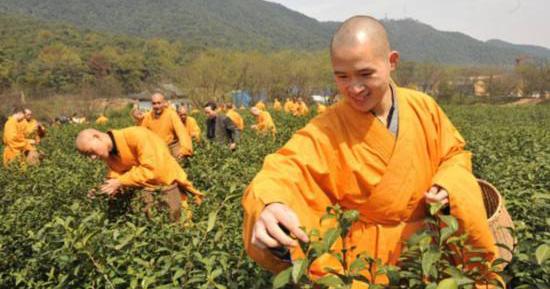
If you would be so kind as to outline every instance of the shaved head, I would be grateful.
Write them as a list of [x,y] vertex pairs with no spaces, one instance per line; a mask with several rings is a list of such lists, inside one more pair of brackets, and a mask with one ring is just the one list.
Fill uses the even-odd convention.
[[151,97],[151,103],[153,111],[156,114],[154,115],[160,116],[164,110],[167,106],[165,99],[165,96],[161,93],[154,93]]
[[251,111],[252,114],[256,116],[260,114],[260,109],[259,109],[256,107],[251,107],[250,111]]
[[158,101],[163,102],[165,100],[165,96],[163,94],[159,93],[154,93],[151,97],[152,102],[156,102]]
[[84,150],[89,143],[93,138],[98,136],[101,132],[95,129],[86,129],[82,131],[78,134],[78,135],[75,142],[77,150],[82,151]]
[[355,16],[345,21],[338,29],[335,33],[331,41],[331,55],[340,48],[348,48],[355,47],[359,45],[367,45],[378,55],[386,56],[391,51],[386,31],[382,24],[374,18],[369,16]]
[[98,158],[103,159],[107,159],[109,155],[109,152],[113,145],[109,135],[98,130],[94,129],[85,129],[79,133],[76,139],[75,144],[78,151],[83,154],[91,157],[94,159]]

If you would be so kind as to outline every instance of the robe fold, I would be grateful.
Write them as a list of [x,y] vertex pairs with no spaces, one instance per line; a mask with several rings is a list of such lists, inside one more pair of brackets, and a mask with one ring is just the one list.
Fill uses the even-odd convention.
[[278,111],[282,110],[282,104],[279,102],[281,101],[275,100],[273,105],[273,109],[276,111]]
[[[432,98],[419,92],[403,88],[394,88],[398,104],[399,130],[396,137],[380,121],[369,112],[359,112],[343,99],[312,120],[306,127],[300,130],[278,151],[266,157],[262,168],[245,191],[242,202],[244,209],[244,243],[246,251],[259,264],[270,271],[277,272],[288,266],[267,250],[260,250],[251,244],[252,229],[265,205],[276,202],[285,204],[295,211],[307,232],[314,228],[320,228],[319,221],[327,206],[338,204],[345,209],[359,210],[360,219],[352,228],[347,238],[349,246],[355,246],[350,256],[364,251],[388,264],[396,264],[400,255],[402,243],[424,226],[423,220],[427,213],[425,194],[434,183],[448,190],[452,215],[458,219],[461,229],[469,233],[469,243],[486,251],[486,258],[493,259],[497,251],[486,218],[481,191],[471,170],[471,154],[464,150],[465,142],[441,109]],[[320,276],[326,271],[322,268],[336,266],[336,260],[321,258],[310,267],[311,276]],[[291,256],[293,260],[303,255],[299,248],[291,248]]]
[[130,127],[125,129],[115,130],[111,130],[118,153],[117,155],[111,155],[107,161],[107,164],[110,170],[107,176],[109,178],[115,178],[119,180],[123,186],[154,188],[161,186],[167,186],[177,182],[179,187],[192,194],[199,196],[203,196],[200,192],[194,188],[191,182],[187,179],[187,175],[170,152],[168,148],[162,139],[154,133],[147,129],[142,127]]
[[191,139],[186,128],[177,114],[172,108],[166,108],[158,118],[154,116],[154,111],[147,112],[140,124],[140,125],[149,129],[162,138],[167,145],[171,145],[175,143],[179,142],[180,149],[179,153],[184,156],[191,156],[193,153],[193,149]]

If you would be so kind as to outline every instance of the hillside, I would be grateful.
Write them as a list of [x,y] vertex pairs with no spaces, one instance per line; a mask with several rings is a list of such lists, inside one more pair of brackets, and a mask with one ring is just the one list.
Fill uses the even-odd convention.
[[[202,47],[218,47],[244,49],[275,50],[285,49],[316,50],[326,49],[331,35],[339,23],[335,22],[321,22],[278,4],[259,0],[161,0],[157,1],[137,0],[97,0],[93,1],[77,0],[3,0],[0,4],[0,12],[22,14],[50,21],[71,23],[83,28],[120,34],[134,35],[147,38],[156,37],[181,40],[186,45]],[[402,53],[403,59],[412,61],[459,65],[499,65],[512,66],[519,55],[529,55],[539,58],[550,58],[550,49],[534,46],[512,44],[497,40],[483,42],[462,33],[439,31],[430,26],[411,19],[403,20],[384,20],[393,46]]]

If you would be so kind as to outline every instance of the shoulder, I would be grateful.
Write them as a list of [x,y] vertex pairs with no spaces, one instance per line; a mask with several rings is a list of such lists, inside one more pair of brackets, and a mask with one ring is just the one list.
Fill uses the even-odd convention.
[[420,111],[432,114],[440,110],[440,108],[434,98],[429,95],[422,92],[407,88],[397,87],[397,94],[399,95],[399,99],[403,101],[416,111]]

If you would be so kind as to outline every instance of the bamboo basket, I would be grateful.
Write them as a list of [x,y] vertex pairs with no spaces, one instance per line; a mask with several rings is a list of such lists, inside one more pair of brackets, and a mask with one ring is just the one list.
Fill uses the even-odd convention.
[[[511,229],[514,229],[514,225],[510,215],[506,209],[504,202],[504,199],[498,190],[490,183],[484,180],[478,179],[478,183],[481,189],[485,208],[490,229],[496,243],[504,245],[513,251],[517,241],[512,234]],[[499,257],[509,262],[512,260],[512,253],[504,248],[498,247]]]

